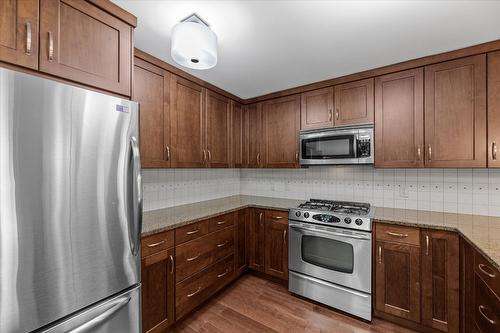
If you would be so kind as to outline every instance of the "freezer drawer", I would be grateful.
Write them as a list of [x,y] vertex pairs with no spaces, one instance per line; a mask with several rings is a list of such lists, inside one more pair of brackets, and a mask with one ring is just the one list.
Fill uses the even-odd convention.
[[65,332],[78,333],[84,333],[88,332],[97,333],[137,333],[141,332],[140,289],[140,284],[136,287],[123,293],[106,300],[80,312],[69,318],[46,329],[41,331],[41,333],[61,333]]

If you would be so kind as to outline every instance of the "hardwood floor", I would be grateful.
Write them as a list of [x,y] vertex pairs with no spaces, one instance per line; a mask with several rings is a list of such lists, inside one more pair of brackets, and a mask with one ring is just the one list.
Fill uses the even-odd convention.
[[322,333],[332,332],[339,333],[366,333],[370,332],[387,333],[413,333],[415,332],[375,318],[370,324],[351,318],[324,307],[306,301],[291,295],[284,286],[276,284],[252,275],[246,274],[194,313],[178,324],[171,331],[175,333],[235,333],[243,332],[247,333],[282,332],[291,333],[295,332]]

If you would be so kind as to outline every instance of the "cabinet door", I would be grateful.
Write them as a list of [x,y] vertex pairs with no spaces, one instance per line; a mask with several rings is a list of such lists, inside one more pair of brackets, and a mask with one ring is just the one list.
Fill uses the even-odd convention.
[[171,74],[170,87],[170,127],[171,155],[171,167],[179,167],[198,168],[205,166],[206,155],[206,151],[203,147],[203,124],[204,88],[192,82]]
[[264,229],[264,210],[258,209],[252,209],[250,214],[250,220],[248,226],[248,245],[249,267],[258,271],[264,272],[264,245],[265,240]]
[[304,93],[301,94],[301,130],[310,129],[333,127],[333,87],[330,87],[322,89],[316,90]]
[[374,80],[370,78],[371,79],[362,80],[339,85],[335,86],[335,126],[345,125],[373,123],[374,115]]
[[140,59],[135,59],[133,100],[139,102],[140,108],[140,136],[141,166],[144,168],[156,168],[169,167],[170,163],[169,158],[170,154],[169,139],[169,121],[168,104],[170,77],[169,73]]
[[245,166],[245,126],[244,128],[245,123],[244,119],[245,117],[244,109],[242,105],[233,101],[231,103],[231,132],[232,166],[236,168],[241,168]]
[[401,244],[377,241],[376,245],[375,262],[376,268],[375,285],[376,295],[375,308],[379,311],[416,322],[420,322],[420,247]]
[[258,168],[262,166],[262,156],[261,152],[262,140],[262,105],[259,103],[245,106],[245,128],[246,166],[250,168]]
[[142,286],[141,290],[142,296],[142,322],[143,332],[153,333],[166,331],[164,330],[173,323],[174,319],[174,260],[173,249],[169,249],[146,257],[142,259],[141,270]]
[[410,70],[382,76],[375,79],[375,166],[380,167],[405,167],[412,168],[424,166],[423,152],[424,146],[423,81],[423,67]]
[[266,167],[273,168],[292,168],[298,166],[298,137],[300,126],[300,95],[293,95],[264,102],[262,108],[264,128],[264,162]]
[[486,55],[479,55],[437,64],[425,67],[425,115],[426,167],[486,167]]
[[459,241],[457,234],[440,231],[424,230],[421,238],[422,260],[422,323],[427,326],[446,332],[459,332]]
[[34,69],[38,69],[38,0],[0,0],[0,60],[17,65]]
[[247,256],[247,226],[248,212],[245,208],[244,210],[237,211],[235,221],[235,229],[234,227],[235,235],[235,270],[236,274],[240,274],[245,271],[248,265]]
[[210,167],[230,167],[230,133],[231,129],[230,124],[230,100],[223,96],[209,90],[206,90],[206,94],[205,133],[206,139],[207,161]]
[[272,211],[266,211],[265,216],[265,273],[269,275],[277,277],[284,280],[288,280],[288,225],[286,219],[276,220],[277,217],[281,218],[281,216],[275,217]]
[[488,113],[487,117],[488,129],[488,167],[500,167],[500,153],[498,148],[500,145],[500,52],[496,52],[488,54],[488,85],[487,83],[488,91],[487,93],[488,97]]
[[40,0],[40,71],[130,97],[131,89],[132,51],[132,27],[115,17],[86,1],[72,0]]

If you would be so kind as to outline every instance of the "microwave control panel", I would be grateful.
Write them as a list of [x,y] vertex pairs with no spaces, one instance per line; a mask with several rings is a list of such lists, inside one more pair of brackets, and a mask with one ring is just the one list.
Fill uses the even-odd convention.
[[356,157],[370,157],[371,155],[371,138],[368,136],[360,136],[358,140],[357,141],[357,150],[358,156]]

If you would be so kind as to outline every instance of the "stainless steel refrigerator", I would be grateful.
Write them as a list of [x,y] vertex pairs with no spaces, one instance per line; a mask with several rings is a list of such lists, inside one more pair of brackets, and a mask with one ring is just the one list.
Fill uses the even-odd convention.
[[140,332],[140,241],[142,206],[140,167],[138,144],[138,105],[133,102],[42,78],[0,68],[0,332],[111,332],[115,333]]

